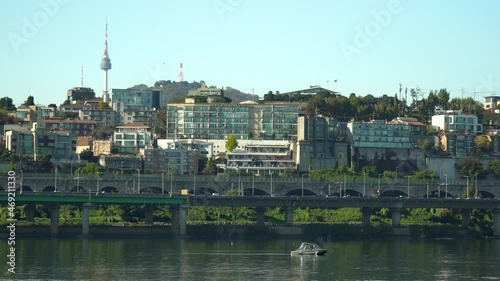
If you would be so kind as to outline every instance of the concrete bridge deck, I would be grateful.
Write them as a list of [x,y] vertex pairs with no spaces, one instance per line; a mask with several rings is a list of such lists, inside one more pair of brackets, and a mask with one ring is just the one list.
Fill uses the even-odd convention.
[[[304,177],[291,178],[277,177],[254,177],[188,176],[167,176],[149,175],[89,177],[90,176],[75,177],[69,174],[52,175],[48,174],[41,174],[35,175],[26,173],[23,175],[16,174],[17,191],[49,192],[53,191],[64,192],[81,192],[133,194],[144,193],[158,193],[172,195],[179,195],[184,188],[192,195],[209,194],[228,194],[232,190],[245,195],[293,195],[300,196],[304,195],[319,196],[331,195],[370,196],[375,195],[397,197],[459,197],[465,197],[467,180],[454,181],[391,179],[379,179],[354,177],[343,179],[333,179],[318,181]],[[469,181],[469,188],[474,189],[474,197],[489,198],[500,197],[500,188],[496,182],[492,181]],[[0,176],[0,191],[6,190],[7,179],[2,180]]]
[[[373,197],[331,197],[309,196],[208,196],[204,195],[172,196],[157,194],[115,195],[105,194],[91,195],[83,194],[50,192],[16,194],[16,204],[48,204],[51,209],[51,232],[54,236],[58,234],[59,208],[60,204],[82,205],[82,235],[89,235],[89,208],[97,204],[118,204],[122,205],[137,204],[146,206],[145,210],[146,222],[152,223],[154,206],[159,205],[170,205],[172,209],[172,231],[177,235],[186,235],[187,214],[189,206],[239,206],[254,207],[257,214],[257,224],[263,224],[265,220],[264,216],[265,208],[270,207],[283,207],[285,211],[285,224],[293,225],[293,213],[296,208],[361,208],[363,216],[363,224],[369,225],[372,208],[389,208],[392,213],[392,225],[396,228],[400,227],[401,210],[408,208],[440,208],[461,209],[462,215],[462,225],[467,227],[470,223],[470,214],[472,209],[492,209],[494,217],[493,233],[495,237],[500,238],[500,199],[472,199],[438,198]],[[0,197],[0,202],[7,202],[7,192],[1,192]],[[34,208],[32,207],[26,210],[28,216],[34,217]]]

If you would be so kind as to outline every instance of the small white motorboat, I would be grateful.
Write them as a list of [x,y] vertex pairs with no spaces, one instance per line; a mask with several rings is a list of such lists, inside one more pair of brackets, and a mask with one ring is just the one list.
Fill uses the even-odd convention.
[[327,251],[327,249],[324,249],[315,243],[303,242],[299,248],[295,250],[291,251],[291,255],[324,255]]

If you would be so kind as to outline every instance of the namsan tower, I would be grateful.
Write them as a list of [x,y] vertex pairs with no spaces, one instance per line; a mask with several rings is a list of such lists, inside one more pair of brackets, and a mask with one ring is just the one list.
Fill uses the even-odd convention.
[[105,38],[105,47],[103,56],[101,61],[100,68],[105,71],[104,72],[104,84],[103,95],[102,97],[104,102],[109,102],[108,80],[108,71],[112,68],[110,60],[108,53],[107,32],[107,21],[106,19]]

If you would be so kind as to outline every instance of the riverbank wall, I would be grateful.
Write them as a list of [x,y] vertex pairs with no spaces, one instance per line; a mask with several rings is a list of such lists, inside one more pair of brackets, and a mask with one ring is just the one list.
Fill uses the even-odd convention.
[[[437,238],[468,238],[475,239],[487,236],[470,229],[447,225],[413,225],[405,227],[394,228],[386,225],[368,227],[359,225],[343,224],[312,224],[292,226],[284,226],[268,225],[264,226],[250,225],[217,225],[205,224],[203,225],[187,225],[187,238],[228,238],[232,239],[247,238],[309,238],[329,240],[358,239],[385,238],[395,237],[420,239]],[[134,226],[117,225],[119,226],[91,226],[89,230],[89,236],[106,238],[143,237],[158,237],[173,238],[172,231],[170,225]],[[27,237],[31,238],[44,237],[50,237],[50,226],[16,226],[16,237]],[[81,226],[59,226],[59,237],[81,237]],[[1,232],[0,238],[6,238],[7,233]]]

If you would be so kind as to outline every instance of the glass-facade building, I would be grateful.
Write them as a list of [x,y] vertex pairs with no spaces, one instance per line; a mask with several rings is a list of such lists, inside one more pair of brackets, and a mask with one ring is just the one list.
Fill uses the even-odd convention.
[[375,120],[371,122],[361,123],[348,123],[352,140],[353,147],[391,148],[412,148],[413,146],[410,140],[410,125],[400,124],[391,124],[381,120]]

